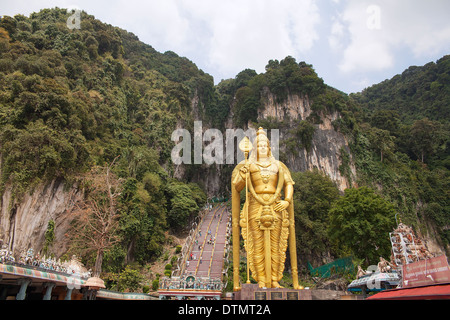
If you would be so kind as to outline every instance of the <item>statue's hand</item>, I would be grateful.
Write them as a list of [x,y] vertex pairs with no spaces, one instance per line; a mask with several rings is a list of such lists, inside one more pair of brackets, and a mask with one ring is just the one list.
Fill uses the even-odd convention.
[[274,210],[278,212],[283,210],[287,209],[290,203],[289,202],[284,200],[279,200],[281,201],[277,201],[275,207],[274,205]]
[[247,164],[243,166],[240,169],[240,174],[243,179],[245,179],[246,173],[249,172],[249,165]]

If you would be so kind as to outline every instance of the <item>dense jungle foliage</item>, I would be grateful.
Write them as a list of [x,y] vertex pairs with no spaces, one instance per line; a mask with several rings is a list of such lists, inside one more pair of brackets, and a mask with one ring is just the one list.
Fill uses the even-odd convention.
[[[272,127],[289,130],[289,139],[284,141],[287,152],[300,148],[310,149],[315,128],[324,114],[338,111],[341,116],[333,122],[334,127],[348,138],[351,154],[341,150],[341,173],[357,186],[341,194],[330,179],[317,171],[294,173],[297,244],[300,258],[323,262],[331,256],[338,257],[351,254],[361,259],[369,258],[375,264],[379,254],[389,258],[388,232],[395,226],[395,219],[400,219],[424,234],[436,231],[443,248],[450,242],[449,165],[450,55],[421,67],[411,67],[402,74],[356,94],[348,95],[326,85],[309,64],[287,57],[281,61],[271,60],[261,75],[250,69],[243,70],[233,79],[222,80],[216,87],[212,77],[197,68],[195,64],[173,52],[159,53],[131,33],[104,23],[83,12],[80,29],[69,30],[66,24],[69,13],[64,9],[43,9],[28,16],[3,17],[0,21],[0,141],[1,163],[0,191],[11,186],[16,200],[39,183],[57,178],[74,181],[93,166],[105,166],[117,158],[113,171],[122,181],[122,192],[118,201],[120,242],[104,254],[104,271],[120,272],[130,260],[144,265],[162,255],[162,245],[167,239],[164,232],[182,230],[206,202],[205,191],[188,179],[197,165],[190,166],[185,173],[186,181],[174,179],[175,168],[169,158],[173,145],[171,134],[178,124],[192,132],[194,117],[198,116],[211,127],[223,129],[230,116],[236,127],[246,127],[249,121],[268,129]],[[257,112],[264,104],[268,91],[280,102],[294,94],[306,96],[311,100],[311,116],[295,125],[272,118],[257,123]],[[357,176],[350,171],[350,161],[356,164]]]
[[[395,204],[399,219],[413,226],[424,235],[428,232],[438,234],[437,238],[445,248],[450,242],[450,184],[450,151],[449,147],[450,139],[450,56],[447,55],[435,62],[431,62],[421,67],[410,67],[401,74],[366,89],[359,93],[350,95],[361,107],[363,111],[358,120],[358,130],[353,131],[351,148],[357,166],[360,183],[382,191],[387,200]],[[431,228],[426,222],[431,222],[435,229]]]
[[65,23],[69,14],[65,9],[46,9],[29,16],[3,17],[0,22],[0,111],[1,191],[11,185],[16,199],[38,183],[57,178],[75,182],[78,176],[92,167],[108,165],[119,155],[114,170],[116,175],[123,180],[123,189],[118,205],[120,212],[120,233],[122,240],[105,258],[105,265],[115,270],[122,268],[127,258],[143,262],[150,261],[161,254],[161,246],[166,240],[164,233],[169,229],[178,230],[186,226],[190,216],[196,214],[206,201],[206,195],[198,185],[173,179],[173,167],[169,161],[172,147],[171,134],[178,122],[184,122],[185,127],[192,125],[191,100],[194,94],[213,87],[212,77],[202,72],[190,61],[171,52],[159,53],[130,33],[103,23],[83,12],[80,29],[70,30]]

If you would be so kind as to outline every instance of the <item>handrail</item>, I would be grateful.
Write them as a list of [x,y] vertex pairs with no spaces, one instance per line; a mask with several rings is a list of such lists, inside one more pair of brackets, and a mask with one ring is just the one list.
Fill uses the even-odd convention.
[[222,281],[224,288],[225,286],[228,281],[227,277],[228,271],[229,265],[228,267],[229,262],[231,247],[230,240],[231,232],[229,232],[231,229],[231,224],[232,216],[233,215],[229,214],[228,219],[226,230],[226,239],[225,237],[226,245],[224,251],[222,265]]
[[[215,240],[212,249],[210,262],[208,270],[208,278],[210,275],[211,269],[213,260],[216,243],[216,241]],[[214,238],[216,240],[218,231],[223,214],[226,210],[227,209],[223,208],[220,214],[220,216],[217,224],[215,233]]]

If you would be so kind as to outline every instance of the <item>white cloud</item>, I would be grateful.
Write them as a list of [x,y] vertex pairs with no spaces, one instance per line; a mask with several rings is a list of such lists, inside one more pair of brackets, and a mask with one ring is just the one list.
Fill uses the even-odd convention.
[[[245,68],[251,68],[263,73],[265,66],[270,59],[282,59],[288,55],[297,56],[310,51],[319,37],[317,28],[320,18],[318,7],[313,0],[232,0],[222,1],[200,0],[179,1],[175,0],[149,1],[117,0],[102,8],[91,8],[86,1],[87,7],[79,6],[105,22],[119,26],[139,36],[140,40],[151,45],[157,50],[162,51],[171,50],[194,61],[199,67],[215,75],[216,79],[233,77]],[[91,13],[90,9],[101,14]]]
[[382,43],[369,41],[367,42],[360,42],[357,44],[353,44],[346,48],[344,52],[344,61],[339,65],[339,69],[344,72],[363,71],[369,72],[372,71],[376,71],[386,69],[392,67],[394,63],[394,59],[388,47]]
[[[330,33],[329,43],[332,48],[341,50],[342,60],[339,66],[340,70],[347,73],[355,71],[362,72],[381,71],[392,67],[399,61],[395,54],[396,50],[405,48],[413,54],[415,58],[428,58],[433,59],[437,53],[450,48],[450,26],[447,13],[450,12],[450,2],[434,0],[424,1],[419,0],[375,1],[350,0],[345,4],[345,8],[339,16],[335,17],[336,21]],[[345,26],[350,38],[348,45],[342,45],[339,41],[343,40],[344,31],[337,29],[337,26]]]
[[328,39],[329,46],[330,46],[333,51],[338,51],[343,50],[344,46],[344,44],[345,28],[342,22],[334,17],[333,21]]
[[149,44],[159,51],[171,50],[194,61],[208,72],[224,77],[233,77],[244,68],[252,68],[260,72],[264,71],[264,67],[270,59],[282,59],[288,55],[298,56],[310,51],[319,37],[317,27],[320,20],[319,10],[314,0],[229,0],[225,1],[197,0],[182,1],[174,0],[150,0],[146,1],[128,0],[113,0],[108,2],[84,0],[43,0],[39,3],[34,2],[31,11],[26,1],[18,0],[8,6],[25,14],[45,8],[75,6],[105,22],[134,33],[144,42]]
[[269,59],[281,59],[288,55],[294,55],[306,52],[311,49],[318,38],[316,28],[320,19],[317,6],[310,0],[297,1],[293,0],[275,1],[250,0],[246,1],[236,0],[217,2],[197,0],[182,4],[192,15],[193,20],[203,20],[204,24],[208,29],[204,41],[206,53],[206,64],[218,70],[218,73],[225,77],[232,77],[237,73],[246,68],[253,68],[259,72],[263,71]]
[[[114,2],[100,10],[102,17],[95,15],[103,21],[120,27],[136,34],[143,41],[162,51],[171,50],[177,52],[177,50],[183,48],[186,50],[191,44],[192,35],[190,22],[180,9],[179,2],[175,0],[153,1],[142,1],[120,0]],[[85,10],[89,13],[89,10]]]

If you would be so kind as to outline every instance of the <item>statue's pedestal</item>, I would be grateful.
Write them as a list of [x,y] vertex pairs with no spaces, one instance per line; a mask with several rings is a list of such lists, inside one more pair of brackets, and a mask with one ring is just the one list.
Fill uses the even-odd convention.
[[258,284],[242,284],[241,290],[234,293],[234,300],[312,300],[311,290],[303,289],[275,288],[259,288]]

